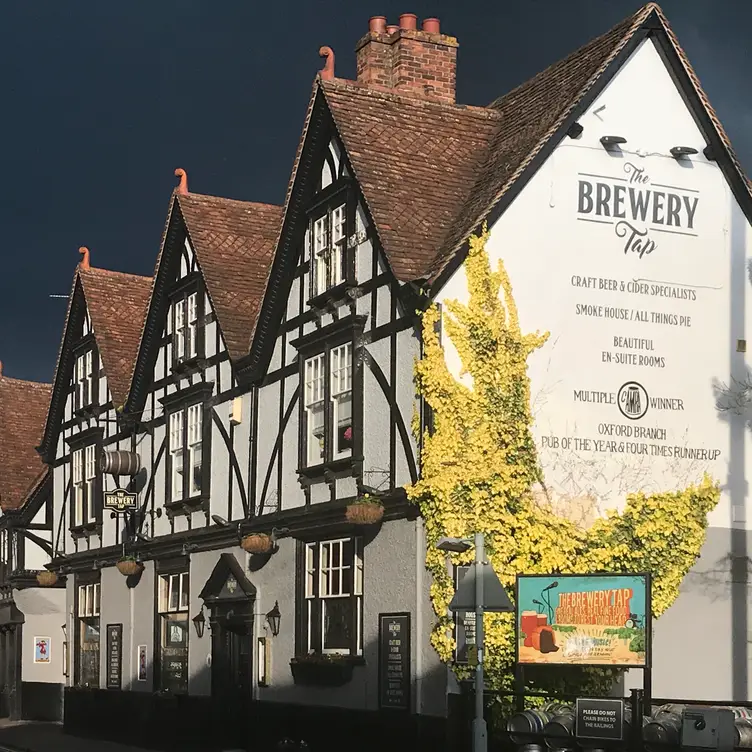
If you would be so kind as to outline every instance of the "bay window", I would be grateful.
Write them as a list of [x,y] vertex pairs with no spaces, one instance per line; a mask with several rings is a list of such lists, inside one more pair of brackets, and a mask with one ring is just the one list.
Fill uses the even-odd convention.
[[201,356],[202,334],[201,300],[198,292],[194,291],[183,295],[173,300],[171,308],[170,322],[171,326],[173,359],[175,365]]
[[74,370],[74,384],[75,390],[74,397],[75,411],[81,410],[92,405],[96,400],[95,389],[97,381],[95,377],[98,371],[98,366],[96,354],[92,348],[76,356]]
[[345,281],[347,277],[346,270],[346,240],[347,236],[346,203],[327,211],[313,221],[311,235],[311,292],[312,296],[320,295],[330,288],[335,286]]
[[194,498],[201,495],[203,489],[202,476],[203,454],[203,404],[197,403],[169,413],[168,422],[169,470],[169,482],[170,490],[168,498],[173,502]]
[[91,582],[77,586],[77,597],[76,627],[77,631],[75,670],[76,684],[80,686],[99,688],[100,677],[100,582]]
[[189,572],[183,572],[164,574],[159,576],[158,614],[159,642],[157,651],[159,664],[159,689],[176,693],[188,693],[189,582]]
[[93,443],[73,451],[71,455],[72,471],[72,527],[79,527],[97,522],[99,504],[98,499],[99,495],[98,446]]
[[303,603],[298,606],[303,609],[300,618],[299,651],[305,654],[314,653],[360,655],[363,649],[363,551],[362,540],[356,537],[304,543],[302,559],[303,571],[299,574],[303,579]]
[[329,459],[336,460],[351,456],[353,443],[352,406],[352,344],[348,342],[306,359],[304,367],[305,402],[304,406],[306,461],[307,466],[315,466]]

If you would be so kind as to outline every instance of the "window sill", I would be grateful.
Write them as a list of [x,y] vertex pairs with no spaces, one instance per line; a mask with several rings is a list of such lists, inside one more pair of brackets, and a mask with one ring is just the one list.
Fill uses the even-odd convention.
[[310,308],[320,312],[335,308],[339,304],[343,303],[349,297],[351,297],[351,291],[356,289],[357,285],[348,281],[345,281],[324,291],[310,298],[307,303]]
[[196,355],[195,357],[179,361],[173,365],[171,371],[173,374],[182,376],[187,375],[205,370],[206,366],[206,359]]
[[165,502],[164,506],[168,517],[173,517],[182,514],[188,516],[197,511],[206,511],[209,507],[209,499],[208,495],[200,495],[185,499],[174,501]]
[[101,534],[101,529],[102,523],[99,521],[95,521],[84,524],[72,526],[70,529],[71,536],[75,538],[89,537],[92,535]]
[[334,474],[348,470],[354,472],[357,465],[363,461],[362,457],[351,456],[346,457],[312,466],[302,467],[297,470],[299,478],[311,481],[324,479],[328,480],[333,478]]

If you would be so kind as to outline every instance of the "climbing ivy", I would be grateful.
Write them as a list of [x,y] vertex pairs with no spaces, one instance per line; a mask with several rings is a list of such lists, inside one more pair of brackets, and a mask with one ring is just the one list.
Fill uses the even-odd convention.
[[[461,537],[483,532],[488,555],[503,584],[512,592],[516,573],[652,572],[652,615],[659,616],[676,600],[680,583],[698,556],[705,537],[708,513],[718,504],[719,486],[708,477],[684,490],[650,495],[639,493],[628,495],[624,510],[601,519],[587,530],[537,502],[532,489],[544,481],[532,433],[528,357],[546,342],[548,333],[522,334],[510,280],[502,262],[493,272],[485,248],[489,233],[486,228],[471,240],[465,267],[469,294],[467,306],[456,301],[447,303],[444,327],[462,362],[461,376],[472,377],[470,386],[449,373],[436,328],[440,314],[434,305],[423,314],[424,355],[415,368],[417,390],[433,411],[432,431],[423,434],[422,478],[407,490],[409,498],[419,505],[427,535],[426,567],[433,576],[430,593],[437,620],[430,639],[442,660],[451,662],[454,648],[453,623],[447,609],[454,590],[445,555],[434,546],[441,536]],[[526,672],[527,687],[551,692],[590,693],[608,690],[619,672],[616,668],[550,667]],[[487,614],[485,667],[490,687],[511,691],[514,654],[514,622],[512,614]],[[474,553],[450,554],[454,565],[470,564]],[[468,669],[454,666],[459,676]]]

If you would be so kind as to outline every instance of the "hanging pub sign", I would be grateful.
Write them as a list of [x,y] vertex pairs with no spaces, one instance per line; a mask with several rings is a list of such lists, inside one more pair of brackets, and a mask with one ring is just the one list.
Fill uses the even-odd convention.
[[650,639],[650,575],[624,574],[558,575],[517,575],[516,634],[517,662],[521,664],[558,664],[591,666],[604,665],[637,668],[649,667]]
[[409,613],[386,614],[382,613],[379,617],[379,707],[410,711],[411,672],[411,630]]
[[120,513],[135,510],[137,506],[137,494],[123,489],[116,489],[113,491],[104,493],[104,508]]

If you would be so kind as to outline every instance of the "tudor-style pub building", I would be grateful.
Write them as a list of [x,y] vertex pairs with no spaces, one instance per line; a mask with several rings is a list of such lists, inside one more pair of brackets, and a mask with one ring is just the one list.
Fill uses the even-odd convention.
[[[546,355],[567,378],[546,387],[544,361],[530,361],[533,386],[554,395],[537,416],[536,431],[565,432],[557,416],[602,425],[621,419],[570,401],[577,389],[614,389],[639,377],[656,396],[697,375],[688,339],[672,345],[655,334],[675,381],[611,367],[602,385],[589,385],[580,313],[562,291],[581,293],[565,268],[560,246],[573,242],[603,280],[628,275],[664,286],[680,281],[704,304],[714,348],[696,394],[722,375],[727,342],[742,342],[746,309],[700,290],[703,274],[719,289],[744,286],[752,197],[729,143],[662,11],[652,2],[606,33],[486,107],[456,103],[457,40],[442,33],[439,20],[403,14],[395,27],[375,16],[356,46],[357,80],[337,78],[332,49],[321,47],[325,67],[316,74],[283,206],[192,193],[185,170],[179,169],[152,278],[101,269],[85,247],[74,274],[53,386],[17,387],[0,374],[0,575],[0,668],[6,677],[1,712],[20,718],[18,683],[42,698],[43,668],[35,644],[44,637],[60,670],[66,730],[153,747],[271,749],[283,736],[307,741],[311,749],[458,748],[450,739],[459,686],[429,642],[434,621],[424,522],[404,491],[420,477],[420,438],[432,418],[416,393],[413,368],[422,351],[420,313],[432,301],[467,300],[464,260],[469,236],[489,222],[489,255],[507,261],[524,330],[562,326],[559,349]],[[702,613],[730,624],[730,604],[748,596],[746,583],[707,603],[695,576],[731,552],[730,530],[746,530],[743,462],[729,482],[723,509],[712,521],[706,549],[678,602],[655,627],[666,652],[689,649],[663,623],[691,632],[718,697],[745,699],[722,647],[702,641]],[[583,174],[599,174],[619,187],[634,160],[677,194],[665,207],[686,232],[675,236],[653,226],[667,255],[615,252],[585,214],[597,204],[614,234],[627,191],[581,188]],[[42,397],[38,430],[21,441],[42,459],[6,461],[4,409],[31,414],[23,389]],[[707,696],[700,679],[656,659],[655,694]],[[659,121],[635,121],[628,105],[637,94],[654,104]],[[715,271],[700,269],[704,249],[693,245],[696,231],[708,247],[723,242]],[[55,629],[30,591],[58,597]],[[730,439],[698,401],[709,436],[719,447]],[[663,467],[672,483],[713,466]],[[551,478],[565,505],[580,500],[561,477]],[[448,338],[442,338],[450,370],[461,379],[458,356]],[[559,281],[542,305],[541,280]],[[732,322],[721,311],[745,312]],[[745,362],[733,354],[735,374]]]

